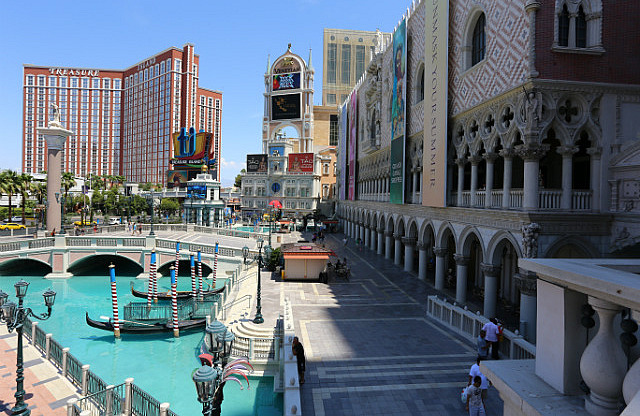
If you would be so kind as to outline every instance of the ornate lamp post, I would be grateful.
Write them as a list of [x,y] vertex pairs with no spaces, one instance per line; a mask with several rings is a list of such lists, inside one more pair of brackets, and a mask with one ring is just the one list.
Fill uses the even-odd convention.
[[218,373],[217,368],[215,368],[203,365],[193,373],[192,378],[195,384],[199,402],[203,404],[203,409],[202,414],[205,416],[210,416],[212,411],[212,404],[215,392],[218,382]]
[[263,264],[262,251],[264,240],[258,237],[257,244],[259,250],[258,259],[258,270],[257,299],[256,313],[253,323],[260,324],[264,322],[264,320],[261,311],[261,269]]
[[65,203],[64,188],[61,188],[59,193],[57,192],[55,193],[56,201],[60,203],[61,211],[60,230],[59,234],[61,235],[65,235],[64,222],[64,207]]
[[52,307],[55,301],[56,292],[50,289],[43,294],[45,304],[47,308],[47,312],[40,315],[33,312],[31,308],[25,308],[23,305],[23,300],[26,294],[29,283],[21,280],[14,285],[18,302],[17,306],[14,302],[7,302],[8,295],[4,292],[0,290],[0,321],[5,322],[9,333],[15,329],[18,337],[17,348],[16,392],[14,395],[16,399],[16,403],[12,410],[12,415],[30,416],[30,411],[27,405],[24,401],[25,392],[23,383],[24,379],[23,358],[23,340],[22,336],[24,323],[27,317],[32,316],[40,320],[47,320],[51,315],[52,311]]

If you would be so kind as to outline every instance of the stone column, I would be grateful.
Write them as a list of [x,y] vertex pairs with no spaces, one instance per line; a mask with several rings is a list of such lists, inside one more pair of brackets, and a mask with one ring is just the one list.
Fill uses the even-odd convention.
[[359,237],[361,241],[361,245],[363,242],[364,244],[366,229],[362,222],[359,227]]
[[478,177],[478,164],[482,159],[479,155],[469,156],[469,160],[471,163],[471,178],[470,201],[470,206],[474,208],[477,204],[477,199]]
[[511,204],[511,198],[510,191],[511,193],[512,175],[512,167],[513,157],[516,153],[511,149],[501,149],[499,153],[504,159],[503,180],[503,185],[502,208],[510,208]]
[[436,247],[434,250],[434,253],[436,257],[436,263],[435,286],[435,290],[443,290],[445,281],[445,258],[447,254],[447,249],[445,248]]
[[377,229],[377,249],[376,251],[378,256],[382,256],[384,254],[384,250],[385,236],[384,231],[381,229]]
[[455,162],[458,166],[458,172],[457,195],[457,199],[456,204],[458,207],[462,206],[463,200],[462,195],[464,184],[464,166],[465,162],[464,158],[458,158]]
[[418,275],[420,280],[426,281],[427,277],[428,256],[427,247],[424,242],[417,242],[417,246],[419,254]]
[[572,208],[572,157],[579,149],[575,146],[563,146],[556,149],[562,156],[562,185],[561,208],[567,210]]
[[484,154],[483,157],[486,161],[485,192],[485,207],[489,209],[492,205],[492,196],[494,176],[494,163],[498,155],[494,153],[489,152]]
[[392,246],[393,242],[392,240],[393,234],[390,232],[385,232],[385,259],[390,260],[391,260],[392,250]]
[[67,138],[73,134],[71,131],[64,129],[60,123],[56,121],[51,121],[48,128],[41,128],[37,129],[37,133],[43,135],[46,141],[47,147],[47,200],[48,204],[47,211],[47,230],[50,234],[54,229],[61,231],[62,218],[61,217],[61,205],[58,198],[56,198],[56,193],[60,195],[61,189],[62,165],[62,156]]
[[402,261],[402,243],[401,238],[403,237],[399,234],[397,233],[395,234],[394,235],[395,242],[394,253],[394,264],[400,266]]
[[197,210],[197,225],[202,226],[203,224],[203,209],[202,207],[198,207]]
[[627,371],[627,360],[613,324],[615,316],[623,309],[618,305],[589,296],[588,301],[598,315],[599,321],[599,328],[597,333],[584,350],[580,362],[580,372],[585,382],[590,389],[590,394],[585,400],[585,409],[592,415],[600,415],[611,416],[618,415],[618,404],[622,395],[622,387],[624,378]]
[[529,145],[520,145],[517,150],[519,155],[524,159],[524,188],[523,207],[524,209],[535,210],[539,208],[539,160],[544,154],[549,146]]
[[602,149],[599,147],[593,147],[586,150],[591,155],[591,167],[590,171],[591,175],[592,203],[591,208],[593,212],[599,212],[601,208],[600,198],[601,192],[601,176],[600,172],[601,166],[601,157]]
[[466,302],[467,282],[467,268],[470,258],[463,255],[455,253],[454,255],[454,259],[456,263],[456,301],[462,304]]
[[370,230],[370,241],[369,248],[373,251],[375,251],[377,247],[376,243],[376,239],[377,235],[376,228],[375,226],[372,226]]
[[419,203],[417,202],[416,201],[417,190],[418,178],[418,172],[416,171],[415,170],[412,174],[412,203]]
[[481,267],[484,277],[484,300],[483,315],[488,318],[494,317],[496,316],[496,312],[498,289],[498,280],[501,268],[492,264],[481,263]]
[[367,226],[365,227],[364,238],[364,247],[368,248],[370,243],[370,239],[371,231],[369,227]]
[[535,47],[536,31],[536,14],[537,10],[541,7],[541,3],[536,0],[527,0],[525,6],[525,10],[528,15],[529,19],[529,31],[528,54],[529,76],[531,78],[536,78],[539,74],[535,67],[536,53]]
[[405,255],[404,262],[404,270],[408,272],[413,272],[414,255],[415,247],[417,240],[416,238],[408,237],[404,237],[401,239],[404,246]]
[[537,277],[535,273],[528,272],[527,274],[515,274],[514,279],[516,286],[520,292],[520,331],[522,336],[528,341],[534,343],[536,342],[537,310]]

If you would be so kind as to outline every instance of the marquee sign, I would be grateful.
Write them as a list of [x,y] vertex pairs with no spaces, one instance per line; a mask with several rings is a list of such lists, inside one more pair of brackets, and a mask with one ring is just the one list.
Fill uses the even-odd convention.
[[301,68],[300,64],[296,58],[290,57],[284,57],[279,61],[275,64],[273,71],[274,74],[280,74],[287,73],[300,72]]
[[99,76],[99,70],[95,69],[81,69],[59,68],[49,68],[50,74],[53,75],[61,75],[82,76],[86,76],[95,77]]
[[173,141],[174,157],[170,162],[175,165],[196,164],[206,164],[213,159],[213,149],[212,142],[213,134],[206,132],[195,133],[195,128],[191,127],[188,133],[185,128],[181,128],[181,132],[173,134]]
[[278,120],[297,119],[301,118],[301,96],[298,92],[294,94],[288,94],[272,96],[271,99],[271,110],[272,120]]
[[288,173],[313,173],[314,169],[314,153],[290,153],[288,156]]
[[273,75],[272,90],[274,91],[294,89],[300,88],[300,72],[296,73],[277,75]]

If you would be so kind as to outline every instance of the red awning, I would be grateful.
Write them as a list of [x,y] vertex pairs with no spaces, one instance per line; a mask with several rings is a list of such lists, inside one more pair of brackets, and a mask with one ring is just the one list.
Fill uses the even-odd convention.
[[280,209],[282,208],[282,205],[280,201],[276,200],[272,200],[268,205],[269,205],[275,208]]

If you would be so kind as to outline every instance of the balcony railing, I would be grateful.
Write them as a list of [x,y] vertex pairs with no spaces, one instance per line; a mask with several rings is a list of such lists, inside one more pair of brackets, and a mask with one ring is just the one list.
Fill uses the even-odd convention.
[[[562,190],[556,189],[539,189],[539,210],[556,210],[561,209],[562,195]],[[592,202],[592,190],[572,190],[572,201],[571,210],[587,211],[591,210]],[[508,209],[521,209],[523,205],[524,193],[524,189],[512,189],[509,196],[509,204]],[[503,190],[492,190],[489,208],[498,209],[502,209],[503,194]],[[486,207],[486,191],[482,190],[478,190],[475,197],[476,199],[474,207]],[[471,191],[462,191],[462,203],[459,207],[471,207]],[[450,194],[449,202],[451,206],[458,206],[457,191]]]

